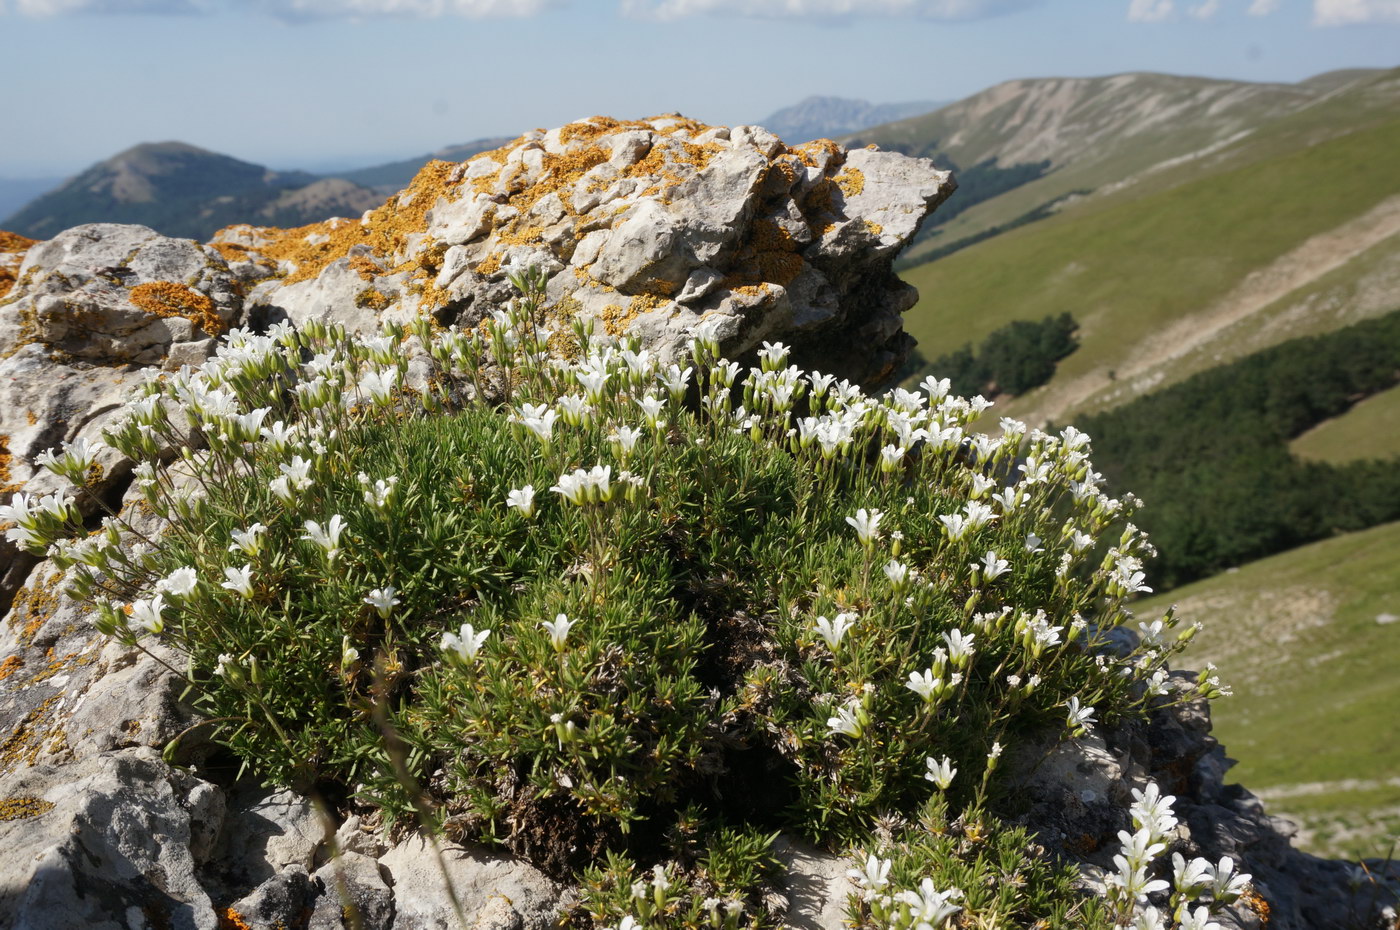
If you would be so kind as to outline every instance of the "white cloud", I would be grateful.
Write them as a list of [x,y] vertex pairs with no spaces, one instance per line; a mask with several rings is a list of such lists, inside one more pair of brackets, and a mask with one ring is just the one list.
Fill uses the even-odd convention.
[[624,14],[638,18],[668,20],[703,14],[727,15],[771,19],[815,19],[838,20],[862,17],[901,17],[937,20],[966,20],[984,18],[1028,8],[1037,4],[1038,0],[621,0],[620,7]]
[[1131,22],[1161,22],[1173,17],[1175,10],[1174,0],[1131,0],[1127,15],[1127,19]]
[[199,14],[222,9],[245,10],[249,7],[279,19],[297,21],[331,19],[354,19],[384,16],[406,18],[431,18],[450,16],[473,18],[502,17],[529,17],[566,4],[569,0],[251,0],[102,0],[11,0],[16,13],[32,17],[48,17],[84,13]]
[[1252,0],[1247,12],[1253,16],[1266,16],[1278,11],[1280,4],[1280,0]]
[[1400,0],[1314,0],[1314,24],[1323,26],[1357,24],[1374,24],[1389,23],[1400,24]]
[[1201,20],[1208,20],[1214,17],[1218,13],[1220,6],[1220,0],[1201,0],[1203,1],[1187,10],[1189,16]]

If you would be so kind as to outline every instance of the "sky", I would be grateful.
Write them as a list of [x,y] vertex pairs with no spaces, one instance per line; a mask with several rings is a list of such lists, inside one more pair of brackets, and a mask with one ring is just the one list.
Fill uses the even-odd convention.
[[1295,81],[1336,68],[1400,66],[1400,0],[0,0],[0,59],[11,76],[0,131],[0,178],[64,177],[139,142],[178,140],[279,169],[333,170],[416,156],[450,144],[552,126],[598,113],[633,119],[674,110],[713,124],[753,123],[814,93],[889,102],[958,99],[1008,79],[1153,71],[1259,81]]

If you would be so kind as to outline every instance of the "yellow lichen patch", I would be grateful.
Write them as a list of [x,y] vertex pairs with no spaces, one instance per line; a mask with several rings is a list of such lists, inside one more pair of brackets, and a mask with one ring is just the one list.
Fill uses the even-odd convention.
[[616,336],[622,335],[627,326],[637,314],[628,308],[615,304],[607,304],[600,315],[604,328],[609,335]]
[[9,619],[11,627],[20,629],[20,644],[27,647],[42,626],[52,615],[58,605],[59,583],[62,577],[62,572],[55,572],[44,578],[36,571],[34,580],[17,593],[12,604]]
[[91,665],[97,660],[98,652],[83,653],[70,652],[60,658],[55,658],[54,650],[50,647],[45,656],[48,664],[27,682],[31,684],[44,681],[66,671]]
[[834,182],[848,199],[863,193],[865,182],[863,172],[852,166],[834,177]]
[[7,496],[22,487],[22,482],[15,482],[11,473],[12,455],[8,446],[10,436],[0,433],[0,495]]
[[24,665],[23,659],[17,655],[11,655],[5,659],[3,663],[0,663],[0,681],[6,680]]
[[581,285],[598,289],[605,292],[615,292],[615,288],[593,277],[585,268],[576,266],[572,269],[575,276]]
[[6,255],[10,257],[0,261],[0,298],[4,297],[16,285],[18,269],[21,263],[18,253],[26,252],[37,241],[9,232],[0,230],[0,255]]
[[231,907],[227,907],[218,912],[218,930],[253,930],[252,927],[240,913]]
[[797,243],[783,226],[775,220],[765,218],[754,222],[749,241],[736,257],[735,268],[726,276],[725,284],[732,289],[741,286],[768,283],[786,286],[802,271],[803,261],[797,253]]
[[39,798],[22,796],[0,799],[0,822],[6,822],[39,817],[55,807],[54,803]]
[[502,256],[498,253],[492,253],[476,265],[473,269],[474,273],[481,276],[485,276],[496,273],[502,267]]
[[835,142],[829,139],[817,139],[794,147],[791,151],[807,165],[811,167],[817,167],[820,163],[820,155],[825,153],[832,167],[844,163],[845,154],[843,149]]
[[883,226],[867,219],[864,221],[867,231],[876,236],[882,235],[883,230]]
[[371,259],[364,255],[357,255],[348,260],[349,268],[354,271],[365,281],[372,281],[380,272],[380,267]]
[[156,281],[140,284],[132,288],[128,295],[130,302],[141,309],[161,317],[182,317],[198,325],[207,335],[214,336],[224,332],[225,325],[218,315],[211,298],[184,285],[168,281]]
[[0,748],[0,773],[10,772],[21,762],[33,765],[46,741],[62,735],[58,727],[44,728],[54,707],[60,700],[60,695],[53,695],[31,710],[15,727]]
[[[294,262],[296,269],[285,279],[291,283],[315,278],[331,263],[346,256],[354,245],[367,244],[376,255],[388,261],[401,250],[408,236],[426,230],[426,215],[440,197],[450,193],[455,188],[451,178],[458,165],[454,163],[434,159],[423,167],[403,193],[390,198],[359,222],[339,218],[292,229],[263,229],[258,231],[271,240],[258,250],[269,258]],[[411,260],[395,270],[415,270],[418,262]]]
[[366,308],[377,312],[382,310],[393,302],[391,297],[372,287],[366,289],[358,294],[355,299],[355,305],[360,308]]
[[238,262],[250,260],[249,247],[236,243],[221,241],[212,241],[206,244],[216,251],[228,262]]

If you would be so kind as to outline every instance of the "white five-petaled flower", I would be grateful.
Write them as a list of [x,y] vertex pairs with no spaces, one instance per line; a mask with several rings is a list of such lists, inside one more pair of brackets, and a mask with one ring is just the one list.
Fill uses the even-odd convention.
[[948,789],[957,772],[957,768],[952,766],[950,758],[945,755],[940,761],[930,757],[926,757],[926,770],[925,779],[932,782],[943,791]]
[[857,614],[850,612],[842,612],[837,615],[834,621],[824,616],[818,616],[814,623],[814,629],[823,639],[831,650],[835,651],[847,632],[853,627]]
[[155,588],[157,592],[167,593],[177,597],[185,597],[194,591],[198,583],[198,577],[195,569],[189,566],[181,566],[156,583]]
[[571,620],[563,613],[558,613],[553,621],[541,621],[539,625],[546,630],[556,651],[562,651],[565,645],[568,634],[577,621]]
[[235,530],[231,532],[232,543],[227,547],[229,552],[241,552],[250,557],[256,557],[261,551],[263,543],[262,538],[268,527],[260,523],[255,523],[245,530]]
[[868,510],[860,508],[855,515],[846,517],[846,522],[854,528],[861,543],[868,547],[880,536],[879,525],[884,515],[881,510]]
[[942,678],[935,676],[933,669],[927,669],[923,672],[910,672],[905,687],[917,694],[925,701],[932,701],[937,697],[943,686]]
[[976,634],[963,634],[960,629],[955,628],[941,634],[947,646],[949,658],[954,667],[960,668],[967,664],[975,653],[974,642]]
[[163,630],[164,623],[163,612],[165,605],[163,596],[158,593],[149,599],[139,599],[130,604],[129,617],[137,624],[152,634],[160,634]]
[[901,590],[908,584],[910,577],[910,569],[907,565],[892,558],[883,569],[885,575],[897,592]]
[[324,527],[315,520],[306,520],[303,525],[307,532],[300,538],[312,542],[324,550],[327,560],[333,562],[339,554],[339,540],[344,527],[344,519],[337,514],[332,516]]
[[951,888],[946,891],[938,891],[931,878],[924,876],[917,891],[909,890],[900,892],[894,899],[901,903],[908,905],[911,911],[911,919],[916,927],[927,927],[933,930],[945,926],[947,921],[961,910],[961,906],[950,902],[963,896],[959,888]]
[[939,515],[939,520],[943,525],[950,540],[956,542],[964,536],[969,527],[968,521],[961,513]]
[[387,618],[394,607],[402,602],[396,597],[397,591],[392,585],[386,585],[383,589],[377,588],[370,591],[369,595],[363,598],[363,602],[374,608],[381,618]]
[[486,640],[491,634],[491,629],[485,629],[478,631],[469,623],[463,623],[458,633],[448,632],[444,633],[441,640],[441,647],[443,651],[455,656],[463,661],[470,661],[475,659]]
[[834,734],[838,733],[858,738],[863,734],[865,723],[863,710],[858,703],[853,701],[835,709],[835,715],[827,719],[827,725],[830,731]]
[[1081,706],[1079,698],[1075,696],[1071,696],[1066,704],[1068,724],[1073,732],[1077,733],[1081,732],[1094,722],[1095,707],[1091,706]]
[[893,862],[888,859],[881,859],[872,853],[868,855],[863,867],[849,869],[846,875],[860,885],[862,898],[867,901],[871,900],[880,894],[882,889],[889,885],[888,877]]
[[252,573],[251,564],[247,563],[242,568],[224,567],[223,572],[226,579],[220,586],[245,598],[253,598],[254,591],[251,583]]
[[1005,559],[999,558],[995,551],[988,550],[982,558],[980,567],[983,578],[988,581],[996,579],[1010,570],[1009,562]]
[[508,509],[514,509],[519,510],[522,516],[528,519],[534,515],[534,508],[535,492],[532,485],[527,484],[521,488],[509,490],[506,501]]

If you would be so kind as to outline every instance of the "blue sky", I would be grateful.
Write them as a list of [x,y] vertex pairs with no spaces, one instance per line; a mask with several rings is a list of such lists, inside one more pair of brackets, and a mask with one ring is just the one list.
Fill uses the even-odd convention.
[[64,176],[138,142],[177,139],[277,168],[372,164],[486,136],[508,135],[597,113],[634,117],[675,110],[716,124],[751,122],[813,93],[887,101],[958,99],[1006,79],[1146,70],[1267,81],[1293,81],[1334,68],[1400,66],[1400,0],[0,0],[0,57],[10,78],[0,139],[0,177]]

